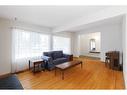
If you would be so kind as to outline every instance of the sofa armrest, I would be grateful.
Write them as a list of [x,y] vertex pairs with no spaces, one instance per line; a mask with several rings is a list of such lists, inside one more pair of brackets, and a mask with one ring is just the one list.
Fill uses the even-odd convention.
[[55,66],[53,63],[53,59],[50,57],[46,56],[42,56],[43,61],[44,59],[45,64],[45,68],[49,70],[53,70],[51,69],[56,67]]
[[50,63],[48,62],[52,62],[52,58],[47,56],[42,56],[42,59],[47,62]]
[[63,57],[68,58],[71,56],[68,54],[63,54]]
[[72,59],[73,55],[71,54],[63,54],[63,57],[68,59],[68,61],[71,61],[73,58]]

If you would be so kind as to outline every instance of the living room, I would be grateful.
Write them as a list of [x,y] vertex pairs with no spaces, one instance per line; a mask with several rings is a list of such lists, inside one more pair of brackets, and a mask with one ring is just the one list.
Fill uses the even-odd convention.
[[[1,66],[0,69],[0,73],[1,77],[5,76],[9,76],[15,74],[21,84],[23,89],[125,89],[127,84],[126,83],[127,78],[126,75],[126,50],[126,19],[127,7],[123,7],[115,6],[117,7],[99,6],[0,6],[0,42],[1,46],[0,53],[0,62]],[[105,66],[106,53],[110,51],[119,51],[119,66],[118,70],[114,70],[111,68]],[[34,72],[30,69],[33,67],[33,63],[38,65],[34,67],[41,72]],[[64,57],[68,59],[59,60],[55,61],[53,60]],[[88,34],[92,38],[88,38],[87,43],[85,43]],[[94,53],[93,58],[91,59],[90,53]],[[41,66],[40,65],[40,60],[37,63],[37,59],[41,59]],[[99,38],[99,44],[95,43]],[[94,45],[89,44],[91,40]],[[42,62],[47,65],[42,66]],[[88,44],[87,50],[85,45]],[[49,60],[51,56],[54,57],[50,60]],[[41,67],[45,70],[40,70]],[[99,60],[95,58],[98,56]],[[67,68],[69,70],[64,70]],[[63,65],[63,63],[67,63]]]

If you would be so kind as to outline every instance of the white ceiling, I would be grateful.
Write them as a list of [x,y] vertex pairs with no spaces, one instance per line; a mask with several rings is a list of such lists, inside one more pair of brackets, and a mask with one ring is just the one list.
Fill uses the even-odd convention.
[[55,28],[63,25],[67,25],[66,24],[78,19],[86,15],[88,15],[92,13],[97,12],[108,7],[104,6],[0,6],[0,17],[5,18],[12,20],[16,17],[18,21],[25,22],[38,25],[42,26],[46,26],[48,27]]
[[87,29],[96,27],[102,25],[116,24],[121,24],[123,20],[123,16],[122,15],[118,15],[120,16],[113,17],[106,19],[105,19],[91,23],[90,23],[83,25],[71,28],[71,29],[66,30],[66,31],[73,32],[77,32],[82,31]]

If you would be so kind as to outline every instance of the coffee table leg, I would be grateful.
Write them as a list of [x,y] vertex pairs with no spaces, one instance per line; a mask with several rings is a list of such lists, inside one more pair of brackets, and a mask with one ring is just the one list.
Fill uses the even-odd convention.
[[56,66],[55,68],[55,77],[56,75]]
[[39,65],[38,63],[38,70],[40,66]]
[[81,61],[81,68],[83,68],[83,65]]
[[64,70],[62,70],[62,80],[64,80]]
[[29,71],[30,69],[30,59],[29,61]]
[[34,65],[34,74],[35,72],[35,63]]

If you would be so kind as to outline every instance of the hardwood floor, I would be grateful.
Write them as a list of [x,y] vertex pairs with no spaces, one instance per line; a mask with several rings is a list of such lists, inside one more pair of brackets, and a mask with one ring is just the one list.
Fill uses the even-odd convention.
[[80,65],[78,65],[75,67],[69,69],[65,71],[65,78],[63,81],[61,78],[61,74],[59,70],[58,69],[57,74],[55,77],[54,72],[55,71],[51,71],[39,72],[34,74],[30,71],[26,71],[18,74],[18,77],[24,88],[25,89],[123,89],[125,88],[124,85],[123,73],[119,71],[109,70],[111,69],[106,68],[104,64],[97,60],[93,60],[84,58],[78,58],[78,60],[82,60],[83,62],[83,68],[81,69]]

